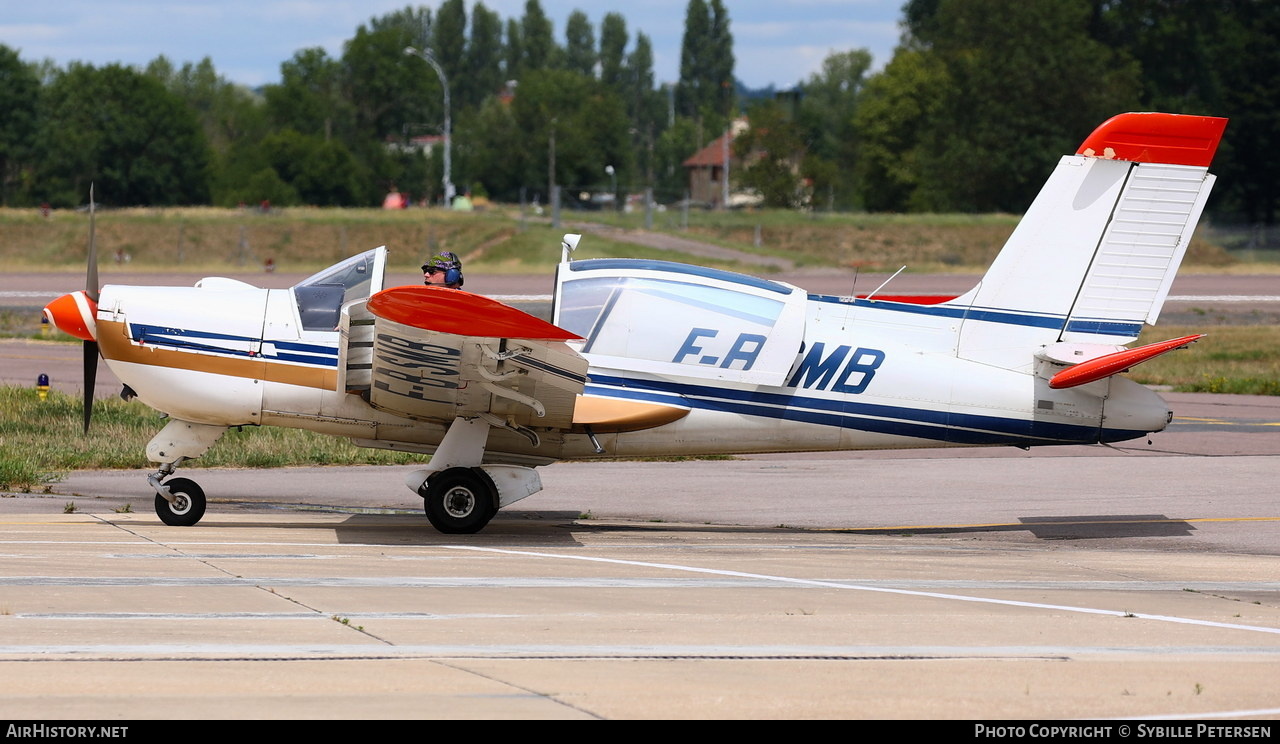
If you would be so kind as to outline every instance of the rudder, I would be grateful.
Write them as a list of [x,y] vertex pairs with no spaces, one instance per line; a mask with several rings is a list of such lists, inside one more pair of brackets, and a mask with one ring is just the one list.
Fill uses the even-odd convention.
[[1227,121],[1221,118],[1154,113],[1130,113],[1111,118],[1086,139],[1075,155],[1064,156],[977,287],[947,304],[964,308],[957,349],[957,356],[1012,369],[1030,368],[1034,349],[1060,340],[1122,345],[1135,339],[1145,323],[1155,323],[1215,179],[1207,171]]

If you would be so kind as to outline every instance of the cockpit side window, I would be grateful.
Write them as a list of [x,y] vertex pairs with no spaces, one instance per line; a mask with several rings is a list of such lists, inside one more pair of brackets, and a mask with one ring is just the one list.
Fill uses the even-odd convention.
[[300,319],[304,329],[314,331],[332,331],[336,329],[341,307],[352,301],[368,298],[372,292],[381,289],[381,279],[377,253],[384,250],[380,248],[368,251],[347,259],[323,270],[300,282],[292,288],[298,306]]
[[762,345],[778,320],[784,305],[782,301],[730,290],[683,282],[631,277],[599,277],[566,282],[562,288],[560,326],[585,338],[583,352],[664,362],[681,362],[683,358],[679,345],[685,338],[685,328],[697,328],[700,333],[738,337],[742,334],[750,334],[756,345]]

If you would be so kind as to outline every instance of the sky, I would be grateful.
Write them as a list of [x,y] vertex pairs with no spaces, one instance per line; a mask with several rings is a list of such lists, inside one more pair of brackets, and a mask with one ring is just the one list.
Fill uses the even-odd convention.
[[[441,1],[377,0],[60,0],[52,6],[23,0],[0,0],[0,43],[16,50],[24,62],[51,60],[60,68],[75,60],[98,66],[119,63],[141,67],[162,54],[176,66],[210,57],[219,76],[252,88],[280,81],[280,65],[302,49],[320,46],[336,59],[358,27],[369,20],[409,6],[437,9]],[[748,88],[789,88],[813,76],[829,53],[864,48],[872,53],[874,70],[887,63],[899,38],[902,0],[725,0],[734,42],[735,74]],[[571,12],[580,8],[590,17],[598,43],[601,21],[609,11],[624,15],[630,38],[628,53],[638,32],[646,33],[653,47],[655,80],[659,83],[678,80],[680,51],[687,0],[647,0],[627,2],[608,0],[539,0],[544,11],[552,21],[557,42],[563,44],[566,21]],[[522,17],[526,0],[484,0],[485,6],[505,20]],[[467,0],[468,17],[475,1]]]

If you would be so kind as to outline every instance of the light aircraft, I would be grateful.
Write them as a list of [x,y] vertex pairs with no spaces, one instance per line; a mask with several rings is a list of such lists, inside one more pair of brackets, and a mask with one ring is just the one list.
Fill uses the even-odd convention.
[[542,489],[537,466],[564,459],[992,445],[1031,446],[1125,441],[1163,430],[1173,415],[1159,395],[1117,373],[1201,338],[1197,334],[1130,349],[1144,324],[1155,323],[1215,179],[1207,170],[1225,127],[1223,118],[1130,112],[1098,126],[1074,155],[1064,156],[982,279],[970,292],[944,301],[872,293],[861,297],[818,296],[782,282],[672,262],[624,259],[571,260],[580,236],[564,236],[550,323],[479,294],[433,286],[384,287],[385,246],[351,257],[287,289],[263,289],[226,278],[205,278],[192,287],[98,286],[91,237],[88,287],[50,302],[45,313],[62,329],[86,341],[85,426],[89,423],[94,370],[99,353],[125,385],[124,393],[167,415],[169,421],[147,446],[157,514],[167,525],[195,525],[205,512],[206,496],[193,480],[171,476],[182,462],[202,455],[231,426],[286,426],[346,437],[357,445],[430,454],[429,464],[407,477],[433,527],[448,534],[482,530],[499,509]]

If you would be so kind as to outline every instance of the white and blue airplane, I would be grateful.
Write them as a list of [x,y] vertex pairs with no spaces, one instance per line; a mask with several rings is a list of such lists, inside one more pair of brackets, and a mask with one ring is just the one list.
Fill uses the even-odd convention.
[[1215,179],[1207,171],[1227,122],[1223,118],[1134,112],[1112,118],[1089,135],[1075,155],[1064,156],[985,275],[970,292],[944,301],[881,295],[846,297],[816,295],[782,282],[665,261],[620,259],[571,260],[579,235],[564,236],[550,323],[483,296],[431,285],[384,288],[385,246],[351,257],[287,289],[262,289],[228,278],[206,278],[192,287],[103,286],[99,292],[92,256],[88,288],[52,301],[45,312],[60,328],[85,340],[87,391],[99,353],[135,398],[169,417],[145,451],[159,469],[148,477],[158,516],[169,525],[195,525],[205,512],[205,494],[193,480],[171,476],[180,464],[205,453],[230,426],[285,426],[344,437],[361,446],[431,454],[428,464],[408,477],[433,527],[448,534],[482,530],[499,509],[542,489],[536,466],[566,459],[1002,445],[1022,447],[1126,441],[1162,430],[1173,417],[1164,399],[1118,373],[1200,338],[1189,336],[1129,349],[1144,324],[1155,324]]

